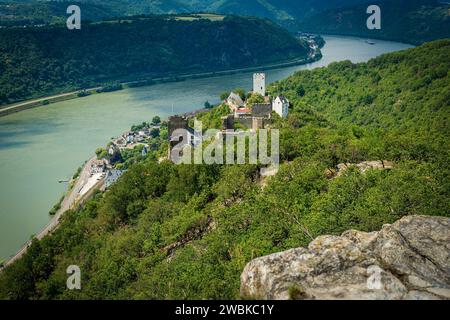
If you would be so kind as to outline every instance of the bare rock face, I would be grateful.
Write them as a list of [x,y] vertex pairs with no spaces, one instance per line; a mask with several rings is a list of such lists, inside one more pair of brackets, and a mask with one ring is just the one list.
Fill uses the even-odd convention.
[[247,264],[241,276],[241,297],[253,299],[424,299],[450,299],[450,219],[445,217],[407,216],[391,225],[386,225],[378,232],[367,233],[351,230],[344,233],[340,236],[320,236],[308,245],[308,249],[302,248],[294,249],[255,259]]

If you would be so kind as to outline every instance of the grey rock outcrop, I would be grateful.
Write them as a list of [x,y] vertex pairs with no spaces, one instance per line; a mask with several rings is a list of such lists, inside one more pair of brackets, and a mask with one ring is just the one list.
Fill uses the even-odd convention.
[[326,169],[325,174],[326,172],[328,179],[332,179],[340,176],[351,167],[356,167],[363,175],[367,171],[372,169],[375,170],[389,170],[394,167],[394,163],[390,161],[384,160],[378,160],[374,161],[365,161],[358,163],[341,163],[336,166],[336,168],[330,168]]
[[241,297],[246,298],[269,299],[450,299],[450,219],[445,217],[407,216],[391,225],[384,225],[380,231],[368,233],[351,230],[344,233],[340,236],[320,236],[309,244],[308,249],[298,248],[255,259],[248,263],[241,276]]

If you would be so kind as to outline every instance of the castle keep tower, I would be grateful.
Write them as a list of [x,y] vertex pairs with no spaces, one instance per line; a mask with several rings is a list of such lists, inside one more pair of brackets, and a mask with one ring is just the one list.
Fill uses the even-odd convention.
[[176,115],[174,116],[169,117],[168,128],[169,139],[171,137],[172,137],[174,131],[178,129],[183,129],[187,130],[188,128],[188,120],[184,117]]
[[[188,130],[187,132],[188,126],[188,120],[185,118],[181,116],[176,115],[171,117],[170,116],[168,123],[168,133],[169,143],[168,158],[171,159],[171,153],[173,149],[178,143],[182,141],[183,145],[187,145],[189,143]],[[177,129],[184,129],[186,133],[186,134],[181,137],[172,136]]]
[[265,77],[265,73],[254,73],[253,76],[253,92],[261,95],[264,96],[266,95],[266,88]]

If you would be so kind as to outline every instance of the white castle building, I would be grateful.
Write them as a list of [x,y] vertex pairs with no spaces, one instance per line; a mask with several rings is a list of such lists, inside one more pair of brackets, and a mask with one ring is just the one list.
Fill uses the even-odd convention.
[[285,96],[280,95],[275,98],[272,103],[272,110],[276,112],[279,116],[283,118],[287,118],[289,111],[289,104],[290,106],[289,100],[284,97]]
[[265,73],[254,73],[253,76],[253,92],[261,95],[264,97],[266,94],[266,85],[265,80],[266,76]]

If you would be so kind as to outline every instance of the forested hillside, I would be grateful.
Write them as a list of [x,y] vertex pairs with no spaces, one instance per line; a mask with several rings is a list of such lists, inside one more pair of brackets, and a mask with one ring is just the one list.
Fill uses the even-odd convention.
[[102,23],[84,23],[81,30],[68,30],[65,25],[60,25],[31,28],[12,28],[0,29],[0,104],[37,96],[47,95],[77,88],[93,86],[112,80],[135,79],[141,75],[147,78],[208,71],[213,71],[255,66],[297,58],[306,58],[310,50],[307,44],[295,38],[287,31],[270,21],[257,18],[242,18],[235,16],[227,16],[221,20],[212,21],[207,19],[180,20],[173,16],[150,16],[107,21]]
[[[38,2],[27,1],[25,2],[12,1],[4,2],[0,1],[0,27],[17,26],[28,26],[46,24],[64,23],[69,15],[65,13],[69,3],[52,1]],[[83,5],[83,14],[82,18],[87,21],[92,21],[101,20],[107,18],[111,18],[118,15],[118,13],[111,9],[101,5],[85,3]],[[74,2],[70,2],[70,4],[81,4],[75,0]]]
[[370,4],[377,5],[381,8],[381,30],[369,30],[366,25],[366,21],[369,16],[366,12],[367,4],[335,9],[327,10],[311,17],[301,22],[298,26],[302,31],[320,33],[359,36],[377,38],[400,41],[415,44],[420,44],[429,41],[450,37],[450,5],[439,2],[435,0],[382,0],[369,2]]
[[[153,156],[135,165],[105,194],[98,193],[83,209],[66,213],[59,229],[42,241],[34,243],[25,256],[0,274],[0,298],[7,299],[231,299],[239,297],[239,277],[246,263],[257,257],[295,247],[305,246],[316,236],[324,234],[338,234],[348,229],[367,231],[378,230],[384,223],[391,223],[403,216],[413,214],[450,216],[449,156],[450,40],[442,40],[405,51],[385,55],[365,63],[339,62],[324,68],[300,72],[270,87],[270,93],[283,93],[292,101],[292,107],[287,121],[276,118],[272,126],[281,130],[281,168],[277,175],[264,181],[259,175],[257,166],[234,165],[224,166],[192,165],[175,165],[170,162],[159,163]],[[391,170],[369,170],[363,173],[352,167],[338,176],[332,175],[339,163],[357,163],[369,160],[387,160],[394,163]],[[67,266],[76,264],[82,269],[82,291],[66,291]],[[224,107],[218,107],[200,117],[209,125],[218,120]]]

